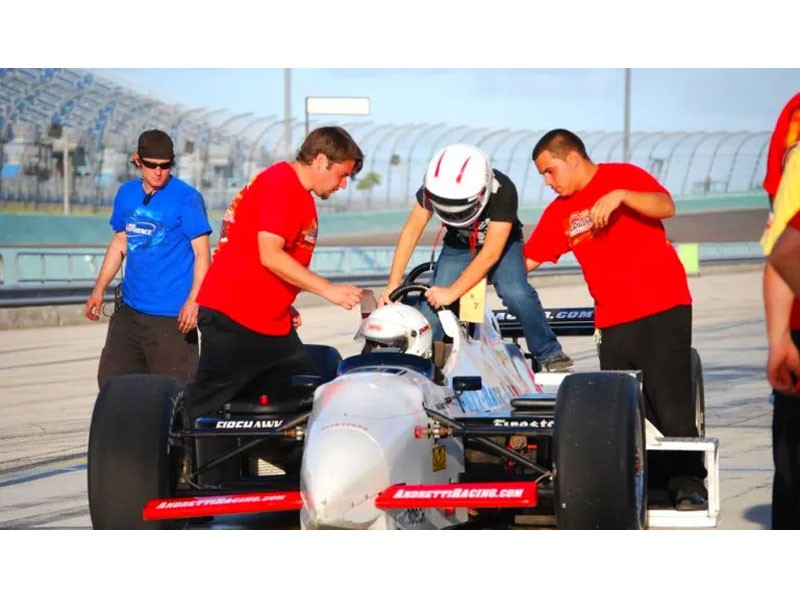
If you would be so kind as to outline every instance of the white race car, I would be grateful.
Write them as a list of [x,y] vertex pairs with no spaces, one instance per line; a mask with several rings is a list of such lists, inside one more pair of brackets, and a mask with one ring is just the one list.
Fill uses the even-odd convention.
[[[92,418],[89,445],[89,507],[94,528],[147,528],[184,526],[190,518],[272,511],[298,511],[298,524],[305,529],[420,529],[466,527],[552,527],[574,529],[639,529],[649,527],[715,527],[719,513],[717,439],[662,437],[644,417],[640,372],[539,373],[516,342],[523,334],[511,314],[487,309],[482,323],[461,322],[449,308],[438,313],[448,343],[438,343],[432,359],[389,350],[343,358],[329,346],[308,346],[321,374],[295,378],[296,398],[262,405],[254,398],[238,398],[223,407],[217,416],[188,423],[182,405],[182,386],[174,379],[156,376],[124,376],[111,381],[99,393]],[[708,506],[701,511],[647,510],[647,453],[663,450],[703,451],[707,468]],[[548,311],[551,325],[557,334],[593,334],[593,308]],[[697,425],[704,435],[703,383],[699,356],[693,353]],[[408,283],[394,291],[393,299],[401,301],[410,293],[426,290],[424,284]]]

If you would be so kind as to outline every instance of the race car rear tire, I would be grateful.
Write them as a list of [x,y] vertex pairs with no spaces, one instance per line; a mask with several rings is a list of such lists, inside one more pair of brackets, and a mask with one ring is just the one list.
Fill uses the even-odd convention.
[[695,421],[697,428],[699,437],[705,437],[706,427],[704,393],[704,385],[702,363],[698,352],[695,348],[691,348],[691,374],[693,401],[695,416]]
[[175,378],[157,375],[126,375],[111,379],[102,388],[95,402],[90,426],[88,452],[88,497],[91,521],[94,529],[163,529],[184,527],[187,521],[143,521],[142,512],[147,500],[174,495],[182,449],[182,445],[170,437],[173,431],[183,425],[181,406],[184,385]]
[[643,400],[639,380],[630,373],[610,372],[573,373],[565,377],[558,390],[555,410],[553,435],[554,453],[554,498],[557,527],[561,529],[645,529],[647,520],[646,477],[646,455]]

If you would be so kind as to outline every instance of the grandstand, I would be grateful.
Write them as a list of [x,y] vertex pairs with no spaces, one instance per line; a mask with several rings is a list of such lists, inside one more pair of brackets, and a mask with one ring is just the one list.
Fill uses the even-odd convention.
[[[152,128],[164,129],[174,138],[177,156],[176,175],[201,189],[210,211],[222,210],[243,184],[265,166],[292,155],[305,133],[305,124],[294,119],[247,114],[232,114],[224,108],[186,106],[164,102],[88,71],[73,69],[30,69],[0,68],[0,207],[19,204],[29,208],[83,206],[96,211],[107,210],[120,183],[137,176],[130,160],[140,131]],[[407,208],[432,153],[441,145],[462,141],[482,146],[498,169],[505,171],[517,185],[522,206],[537,207],[553,198],[530,163],[530,150],[545,130],[507,130],[441,123],[379,124],[364,120],[355,122],[311,121],[310,127],[336,123],[346,127],[367,154],[360,181],[319,206],[321,211],[356,211]],[[656,176],[676,197],[760,192],[770,132],[632,132],[630,142],[631,160]],[[622,160],[622,132],[579,132],[596,163]],[[282,138],[287,128],[291,136],[291,148],[286,148]]]

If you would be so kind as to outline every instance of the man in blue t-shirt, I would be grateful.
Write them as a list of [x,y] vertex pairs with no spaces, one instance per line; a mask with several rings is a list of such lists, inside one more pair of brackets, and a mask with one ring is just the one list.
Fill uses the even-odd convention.
[[141,178],[123,184],[117,192],[110,221],[114,232],[94,287],[85,307],[87,319],[98,321],[105,291],[126,260],[120,300],[111,318],[98,369],[98,383],[101,388],[108,379],[119,375],[139,373],[163,374],[176,377],[185,383],[194,378],[198,360],[197,323],[198,305],[195,300],[211,259],[209,241],[211,230],[202,196],[196,189],[170,174],[175,160],[172,139],[164,132],[156,129],[142,132],[132,162],[141,170]]

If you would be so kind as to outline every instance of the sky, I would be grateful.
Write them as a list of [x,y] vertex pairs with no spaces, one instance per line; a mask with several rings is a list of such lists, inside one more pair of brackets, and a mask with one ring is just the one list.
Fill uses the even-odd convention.
[[[96,0],[77,0],[49,5],[46,19],[35,20],[35,27],[6,26],[3,31],[4,48],[0,65],[15,67],[59,66],[92,69],[166,101],[266,116],[284,117],[283,69],[291,69],[292,117],[302,121],[306,96],[369,97],[374,124],[444,123],[480,127],[536,130],[563,127],[578,130],[621,131],[624,124],[624,70],[631,68],[631,127],[632,131],[770,130],[783,104],[800,89],[800,70],[796,68],[796,23],[800,22],[800,2],[761,0],[756,7],[719,0],[675,0],[660,4],[622,0],[568,0],[564,2],[497,0],[485,4],[460,0],[405,0],[401,3],[352,0],[336,3],[320,0],[262,4],[239,0],[207,5],[186,0],[134,5]],[[22,2],[4,7],[4,23],[31,23],[32,13]]]
[[[376,124],[443,123],[512,130],[544,130],[559,127],[581,131],[620,131],[624,128],[625,68],[575,68],[493,69],[455,68],[421,69],[330,68],[326,69],[294,68],[289,70],[291,116],[301,122],[305,117],[305,97],[368,97],[371,115],[362,117],[338,116],[334,118],[354,122],[369,120]],[[632,131],[770,131],[784,103],[800,89],[800,69],[690,69],[636,68],[630,70],[630,127]],[[193,68],[180,69],[128,68],[124,69],[98,69],[94,72],[147,95],[184,105],[227,109],[231,115],[251,113],[255,116],[284,116],[284,69]]]

